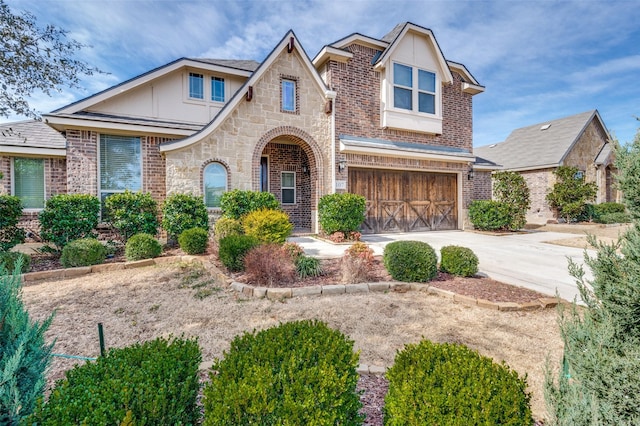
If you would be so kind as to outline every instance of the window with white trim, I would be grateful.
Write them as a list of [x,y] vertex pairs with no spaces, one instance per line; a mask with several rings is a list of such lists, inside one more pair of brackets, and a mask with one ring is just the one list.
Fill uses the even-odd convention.
[[13,170],[12,189],[13,195],[17,196],[21,201],[24,209],[43,209],[45,202],[44,162],[42,158],[19,158],[17,157],[13,159]]
[[282,204],[295,204],[295,172],[284,172],[284,170],[281,174],[281,198]]
[[288,112],[296,112],[296,82],[292,80],[286,79],[282,79],[282,110]]
[[211,100],[217,102],[225,102],[225,82],[224,78],[218,77],[211,77]]
[[99,182],[99,188],[100,196],[102,203],[110,195],[114,193],[120,193],[126,190],[135,192],[142,190],[142,168],[141,141],[139,137],[135,137],[114,135],[100,135],[99,148],[100,161]]
[[204,75],[197,73],[189,73],[189,98],[198,99],[204,99]]
[[227,170],[223,164],[216,162],[212,162],[205,167],[203,173],[203,180],[204,186],[203,190],[204,194],[205,205],[210,208],[220,208],[220,200],[222,196],[227,190]]
[[[421,69],[397,63],[393,63],[393,101],[394,108],[410,110],[430,114],[436,114],[436,77],[435,73]],[[414,84],[417,80],[417,85]]]

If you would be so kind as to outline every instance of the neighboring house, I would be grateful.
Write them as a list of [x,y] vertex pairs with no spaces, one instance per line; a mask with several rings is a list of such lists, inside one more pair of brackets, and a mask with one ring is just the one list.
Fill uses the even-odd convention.
[[475,148],[473,153],[478,157],[502,166],[501,170],[518,172],[524,177],[530,190],[531,204],[527,217],[528,223],[544,223],[555,218],[555,214],[546,201],[546,195],[552,189],[555,179],[553,172],[559,166],[574,166],[584,175],[586,181],[596,183],[599,188],[595,202],[617,201],[619,197],[614,188],[613,179],[615,171],[609,133],[597,110],[593,110],[571,116],[541,123],[514,130],[504,142]]
[[66,174],[66,192],[97,194],[102,200],[110,194],[126,190],[150,192],[159,203],[170,193],[194,193],[203,196],[212,216],[219,214],[220,194],[235,188],[273,192],[299,231],[318,232],[317,207],[321,195],[344,191],[359,193],[367,198],[367,219],[362,232],[392,232],[432,229],[462,229],[467,207],[472,198],[473,182],[468,178],[474,158],[472,154],[472,96],[484,90],[462,64],[445,60],[431,30],[406,22],[381,39],[354,34],[324,47],[312,61],[306,54],[294,33],[289,31],[262,62],[231,60],[181,59],[43,116],[43,121],[66,137],[66,161],[60,165]]

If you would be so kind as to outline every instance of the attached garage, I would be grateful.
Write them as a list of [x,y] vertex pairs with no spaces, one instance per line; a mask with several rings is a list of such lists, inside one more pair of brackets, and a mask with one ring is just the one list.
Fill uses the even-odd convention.
[[350,192],[364,196],[367,201],[366,219],[362,227],[362,233],[383,233],[458,229],[458,175],[454,173],[435,173],[399,170],[373,169],[351,167],[348,171],[348,187]]

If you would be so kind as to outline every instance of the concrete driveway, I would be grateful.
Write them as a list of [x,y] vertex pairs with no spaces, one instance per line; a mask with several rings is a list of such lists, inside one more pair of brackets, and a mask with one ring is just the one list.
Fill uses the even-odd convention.
[[[556,292],[564,299],[571,301],[580,299],[575,279],[568,274],[568,257],[583,265],[584,249],[560,246],[543,242],[560,239],[575,237],[575,235],[552,232],[536,232],[521,234],[495,236],[463,231],[434,231],[406,233],[367,235],[361,238],[372,247],[375,253],[381,255],[386,244],[399,240],[416,240],[429,243],[439,254],[441,247],[448,245],[459,245],[472,249],[479,258],[479,271],[494,279],[510,284],[525,287],[554,297]],[[295,237],[290,239],[300,244],[308,255],[322,257],[340,257],[348,246],[329,244],[310,237]],[[595,254],[594,250],[589,253]]]

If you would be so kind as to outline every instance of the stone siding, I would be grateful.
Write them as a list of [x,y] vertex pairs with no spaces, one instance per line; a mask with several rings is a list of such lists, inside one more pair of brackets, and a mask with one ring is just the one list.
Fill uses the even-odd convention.
[[531,206],[526,216],[527,223],[538,224],[545,224],[547,221],[555,219],[555,212],[549,205],[546,200],[546,196],[555,182],[555,177],[553,174],[553,169],[542,169],[544,170],[525,171],[520,173],[525,180],[530,192]]
[[594,162],[607,140],[606,132],[599,124],[597,120],[592,120],[578,140],[574,145],[565,159],[563,165],[576,167],[585,173],[585,180],[588,182],[597,182],[596,169]]

